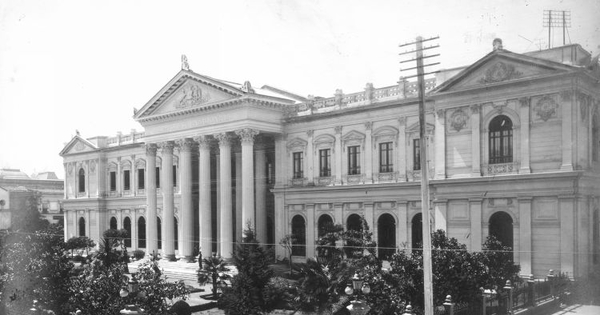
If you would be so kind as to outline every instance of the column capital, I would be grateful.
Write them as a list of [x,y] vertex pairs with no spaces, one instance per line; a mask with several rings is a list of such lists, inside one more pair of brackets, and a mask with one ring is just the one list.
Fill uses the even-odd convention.
[[158,144],[158,146],[161,150],[164,153],[168,153],[172,154],[173,153],[174,143],[173,141],[166,141]]
[[[247,128],[243,128],[245,129],[240,129],[235,131],[235,134],[239,137],[240,137],[242,144],[253,144],[255,136],[259,134],[259,131],[255,129]],[[221,141],[220,137],[218,141]]]
[[147,156],[156,156],[157,150],[157,145],[153,143],[150,143],[145,145],[146,153]]
[[186,152],[191,151],[192,147],[194,143],[191,139],[187,138],[183,138],[185,139],[180,139],[176,141],[177,145],[180,149],[182,151]]
[[314,133],[314,130],[310,129],[312,130],[308,130],[307,132],[307,136],[309,137],[313,137]]
[[368,130],[372,130],[373,123],[372,121],[368,121],[364,123],[365,129]]
[[404,126],[406,123],[406,117],[400,117],[396,120],[398,120],[399,125]]
[[478,114],[480,109],[481,104],[474,104],[470,106],[471,112],[473,114]]
[[342,126],[335,126],[334,129],[336,134],[341,134],[342,132]]
[[528,107],[530,104],[530,97],[522,97],[518,99],[519,103],[520,103],[521,107]]
[[198,143],[199,147],[199,149],[210,149],[211,139],[206,135],[201,135],[199,136],[193,137],[193,140]]
[[229,146],[231,145],[232,137],[228,134],[225,132],[223,133],[215,134],[214,137],[218,140],[220,148],[221,147],[225,146]]
[[562,101],[566,101],[571,100],[572,95],[574,94],[573,90],[569,89],[568,90],[564,90],[560,92],[560,96]]

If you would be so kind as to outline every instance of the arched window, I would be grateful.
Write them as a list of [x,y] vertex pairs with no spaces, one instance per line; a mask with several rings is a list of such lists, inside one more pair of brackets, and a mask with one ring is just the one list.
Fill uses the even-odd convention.
[[79,236],[86,236],[86,228],[85,219],[82,217],[81,216],[78,223],[79,227]]
[[292,233],[295,238],[295,240],[292,246],[292,255],[297,256],[306,256],[306,250],[305,246],[306,242],[306,226],[304,218],[300,215],[295,215],[292,220]]
[[157,247],[158,249],[162,249],[162,226],[160,217],[157,217]]
[[360,216],[356,214],[353,214],[349,216],[347,220],[347,230],[362,231],[362,221]]
[[379,247],[378,250],[378,257],[383,260],[387,260],[395,253],[396,249],[396,225],[394,217],[391,215],[386,213],[381,215],[378,220],[378,230],[377,235],[378,237],[377,242]]
[[422,215],[423,214],[419,213],[413,217],[411,224],[411,232],[412,239],[411,246],[413,251],[416,250],[420,250],[422,249],[423,237],[422,219]]
[[326,214],[324,214],[319,217],[318,222],[318,237],[321,237],[327,233],[333,226],[333,222],[332,217]]
[[115,217],[111,217],[110,221],[109,226],[110,229],[117,230],[118,228],[117,223],[117,219]]
[[80,168],[78,178],[78,192],[82,193],[85,192],[85,172],[83,168]]
[[[364,245],[352,238],[346,239],[344,250],[345,253],[348,258],[353,258],[358,257],[361,253],[360,246]],[[347,226],[347,231],[355,231],[359,233],[363,231],[362,222],[362,218],[357,214],[351,214],[347,219],[346,228]],[[354,237],[358,238],[361,236],[354,234]]]
[[128,217],[126,217],[123,222],[123,228],[127,231],[127,235],[124,240],[125,246],[127,247],[131,247],[131,219]]
[[509,163],[513,161],[513,125],[511,119],[504,115],[499,115],[490,121],[489,130],[489,164]]
[[138,247],[141,248],[146,248],[146,225],[145,218],[141,216],[138,220]]
[[489,224],[489,235],[495,237],[504,246],[510,247],[512,250],[513,246],[513,221],[511,217],[508,213],[501,211],[495,213],[490,217]]

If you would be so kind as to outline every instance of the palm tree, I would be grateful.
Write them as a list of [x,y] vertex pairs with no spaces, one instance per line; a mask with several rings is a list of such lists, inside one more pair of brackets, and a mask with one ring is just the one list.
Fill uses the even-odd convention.
[[203,285],[211,281],[212,281],[212,286],[213,298],[216,299],[217,297],[217,289],[219,283],[229,279],[230,275],[225,272],[230,271],[226,266],[226,264],[222,258],[213,253],[213,256],[203,259],[203,267],[197,270],[198,280],[198,284]]

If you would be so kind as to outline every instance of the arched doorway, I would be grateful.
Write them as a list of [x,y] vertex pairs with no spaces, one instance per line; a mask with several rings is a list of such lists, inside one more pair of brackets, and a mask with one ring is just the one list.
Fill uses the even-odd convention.
[[131,220],[129,217],[125,217],[123,224],[124,229],[127,231],[127,235],[124,240],[125,246],[127,247],[131,247],[131,236],[132,238],[131,231]]
[[349,216],[347,220],[347,230],[362,231],[362,221],[360,216],[356,214],[353,214]]
[[138,247],[141,248],[146,248],[146,225],[145,218],[141,216],[138,220]]
[[513,221],[511,217],[508,213],[501,211],[495,213],[490,217],[489,224],[489,235],[495,237],[502,245],[513,249]]
[[109,228],[113,230],[117,230],[118,229],[117,220],[115,217],[111,217],[109,225]]
[[162,226],[160,217],[157,217],[157,249],[162,249]]
[[324,214],[319,217],[318,222],[318,236],[319,238],[326,234],[333,226],[333,220],[330,215]]
[[78,222],[79,228],[79,236],[86,236],[85,232],[85,219],[82,217],[81,216]]
[[383,260],[387,260],[395,253],[396,249],[396,225],[394,217],[391,215],[386,213],[381,215],[378,220],[377,240],[378,246],[378,257]]
[[422,248],[423,239],[422,218],[422,214],[418,212],[413,218],[411,222],[411,234],[412,238],[411,245],[412,250],[421,250]]
[[357,214],[351,214],[347,219],[346,224],[347,232],[355,231],[357,233],[350,233],[355,240],[350,239],[346,240],[344,250],[345,253],[348,258],[354,258],[360,256],[362,243],[356,240],[361,237],[359,234],[363,231],[362,222],[362,218]]
[[305,249],[306,241],[306,226],[305,219],[300,215],[295,215],[292,220],[292,232],[295,240],[292,246],[292,255],[297,256],[306,256],[306,247]]

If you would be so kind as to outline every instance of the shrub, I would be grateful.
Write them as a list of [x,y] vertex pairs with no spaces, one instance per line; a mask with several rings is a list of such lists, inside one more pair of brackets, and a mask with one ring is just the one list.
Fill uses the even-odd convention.
[[134,251],[133,254],[134,259],[139,260],[144,258],[145,256],[145,251],[138,249]]

